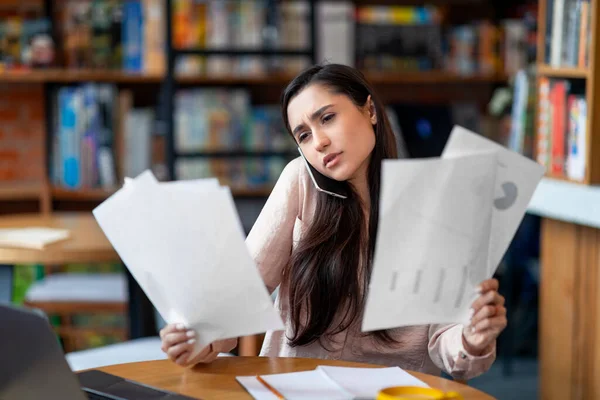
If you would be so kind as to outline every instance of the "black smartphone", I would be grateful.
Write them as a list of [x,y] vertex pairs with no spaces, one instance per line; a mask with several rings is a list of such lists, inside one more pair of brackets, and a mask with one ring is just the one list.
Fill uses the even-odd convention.
[[322,174],[310,164],[304,155],[299,146],[298,150],[305,164],[312,181],[314,185],[317,190],[322,192],[339,198],[346,199],[348,196],[348,185],[344,182],[337,181]]

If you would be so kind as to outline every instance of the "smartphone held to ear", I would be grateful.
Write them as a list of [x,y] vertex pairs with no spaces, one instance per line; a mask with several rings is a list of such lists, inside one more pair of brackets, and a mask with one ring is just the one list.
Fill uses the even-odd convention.
[[343,182],[337,181],[326,176],[322,174],[310,164],[304,155],[299,146],[298,150],[305,164],[310,177],[316,189],[321,192],[340,198],[345,199],[348,197],[348,189],[347,185]]

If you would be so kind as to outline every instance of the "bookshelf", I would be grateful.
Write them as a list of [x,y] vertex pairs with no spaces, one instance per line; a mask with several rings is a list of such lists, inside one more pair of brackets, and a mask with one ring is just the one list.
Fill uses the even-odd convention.
[[92,188],[72,190],[57,186],[53,186],[51,190],[51,195],[53,200],[80,201],[94,201],[101,202],[117,191],[117,188],[113,189]]
[[[600,398],[600,384],[597,379],[600,373],[600,276],[597,272],[600,268],[600,231],[594,221],[600,178],[600,100],[597,96],[600,89],[600,15],[599,0],[539,0],[539,27],[537,57],[537,80],[538,94],[536,118],[536,160],[547,166],[547,176],[540,185],[534,214],[542,216],[540,260],[540,314],[539,319],[540,399],[585,399]],[[584,102],[586,111],[584,120],[571,107],[563,109],[565,87],[567,94],[583,88],[583,92],[574,93]],[[585,127],[585,135],[577,136],[585,141],[585,149],[574,153],[572,149],[582,149],[580,142],[574,140],[573,128],[568,124],[570,120],[577,121],[579,126]],[[555,91],[558,86],[560,90],[551,104],[543,93],[549,88]],[[583,25],[589,27],[589,35],[576,37],[572,34]],[[578,165],[585,165],[585,169],[579,168],[575,179],[569,163],[577,160]],[[562,171],[557,172],[553,149],[561,165],[561,156],[565,160]],[[564,53],[560,50],[566,40],[570,48]],[[587,62],[581,61],[582,48],[587,54]],[[587,12],[590,21],[582,23]],[[568,19],[566,15],[573,15],[576,19]],[[577,47],[573,43],[584,44]],[[571,32],[569,26],[576,28]]]
[[538,75],[543,76],[557,78],[562,78],[585,79],[588,77],[589,71],[587,68],[567,67],[560,67],[556,68],[545,64],[539,64],[538,67]]
[[[598,50],[600,43],[598,39],[598,7],[597,0],[579,0],[571,2],[564,0],[539,0],[538,24],[539,28],[537,54],[537,73],[538,103],[536,109],[536,159],[547,167],[547,176],[554,179],[589,185],[600,184],[600,138],[596,131],[600,128],[600,120],[596,114],[600,111],[600,105],[596,95],[600,86],[600,70],[597,59],[600,54]],[[571,177],[566,170],[569,156],[570,136],[568,125],[570,110],[566,109],[565,120],[565,132],[558,133],[552,124],[556,122],[555,117],[550,118],[548,113],[540,110],[545,106],[541,103],[542,82],[550,82],[551,87],[558,81],[568,82],[569,86],[579,80],[585,81],[583,85],[584,89],[583,98],[586,104],[587,116],[585,123],[585,152],[584,156],[585,172],[582,177]],[[553,59],[556,46],[572,45],[564,34],[558,39],[553,25],[548,23],[548,16],[553,16],[556,11],[555,2],[573,7],[585,3],[589,3],[589,40],[587,44],[577,45],[576,56],[587,48],[587,62],[582,62],[578,56],[576,62],[566,60],[564,56],[559,60]],[[557,168],[552,164],[555,158],[553,150],[562,154],[564,160],[562,168]],[[561,137],[565,147],[563,151],[555,147]],[[562,16],[565,24],[570,9],[564,8]],[[575,43],[580,43],[583,37],[579,33]],[[541,118],[547,118],[548,124],[541,123]],[[576,28],[583,29],[579,20]],[[581,12],[579,7],[574,13]],[[585,18],[579,15],[580,19]]]
[[443,71],[433,71],[429,72],[413,72],[391,73],[383,73],[379,74],[366,71],[365,75],[370,82],[375,85],[406,84],[463,84],[478,83],[497,84],[506,83],[508,80],[508,76],[503,74],[480,74],[464,75]]
[[37,182],[20,182],[18,183],[12,183],[8,184],[0,183],[0,200],[33,200],[37,199],[41,196],[42,190],[42,184]]
[[[41,70],[30,69],[18,71],[8,70],[0,72],[0,83],[50,83],[69,84],[90,82],[124,84],[161,84],[165,78],[165,74],[146,74],[130,73],[114,70],[91,69],[87,70],[75,69],[55,69]],[[292,79],[294,75],[276,74],[275,75],[249,76],[228,76],[224,77],[212,76],[178,75],[174,80],[183,85],[229,86],[244,85],[255,86],[276,85],[280,86],[286,84]]]
[[[250,92],[253,100],[260,104],[270,101],[277,102],[282,88],[296,75],[289,73],[270,73],[259,75],[242,75],[212,76],[192,74],[150,72],[146,73],[126,72],[119,69],[93,68],[88,67],[72,68],[54,66],[46,69],[0,69],[0,84],[25,84],[38,85],[44,88],[45,98],[57,87],[68,85],[77,85],[93,82],[101,84],[115,84],[119,91],[123,89],[135,92],[136,102],[141,98],[145,102],[156,102],[158,92],[172,89],[172,96],[177,87],[185,88],[200,87],[244,88]],[[488,101],[495,87],[506,83],[509,77],[502,73],[482,73],[460,74],[436,69],[428,71],[371,72],[365,69],[365,75],[381,93],[385,102],[421,101],[425,103],[437,103],[451,100],[472,101],[482,105]],[[195,46],[181,48],[169,47],[165,52],[165,65],[179,55],[187,57],[196,55],[211,56],[276,56],[280,58],[303,56],[314,62],[317,31],[315,25],[315,11],[308,15],[310,22],[308,29],[312,44],[305,49],[265,48],[245,48],[238,46],[231,48],[208,49]],[[494,15],[494,6],[482,0],[430,0],[426,2],[411,0],[351,0],[352,7],[371,6],[412,6],[433,5],[442,8],[455,7],[453,14],[461,14],[463,10],[472,9],[478,17],[491,18],[496,23],[500,21],[499,15]],[[62,13],[66,3],[47,0],[11,0],[2,3],[4,9],[39,9],[53,21],[52,36],[56,40],[57,65],[66,65],[68,57],[63,54],[65,43],[63,30],[64,22]],[[86,189],[72,190],[59,188],[50,183],[51,164],[47,162],[46,175],[39,185],[51,188],[42,194],[51,203],[56,200],[74,202],[100,202],[113,192],[100,189]],[[268,195],[268,188],[233,190],[242,197]],[[177,157],[176,151],[171,148],[172,139],[164,143],[166,163],[172,166],[168,170],[173,171],[171,158]],[[47,126],[52,126],[51,102],[46,98]],[[52,137],[44,138],[46,151],[50,153]],[[274,156],[288,158],[296,155],[285,151]],[[216,155],[221,158],[241,156],[235,151],[231,154]],[[175,110],[172,105],[162,110],[169,116]],[[250,159],[255,158],[248,150],[243,156]],[[307,2],[314,7],[321,0],[312,0]],[[199,157],[210,157],[209,151]],[[176,2],[164,0],[164,5]],[[457,23],[462,23],[466,19],[461,17]]]
[[[106,83],[141,84],[160,84],[166,79],[164,74],[144,74],[130,73],[113,70],[104,70],[92,69],[88,70],[72,69],[58,69],[40,70],[30,69],[17,71],[7,70],[0,73],[0,83],[59,83],[66,84],[92,82]],[[480,74],[464,75],[443,71],[425,71],[417,72],[380,73],[364,72],[368,80],[375,85],[402,84],[467,83],[504,83],[508,81],[508,76],[504,74]],[[176,82],[183,85],[228,86],[246,85],[251,86],[263,86],[272,85],[283,86],[293,79],[294,75],[288,74],[261,75],[255,76],[208,76],[184,75],[179,74],[174,78]],[[550,67],[546,67],[546,75],[564,76],[562,75],[577,77],[585,75],[584,71],[564,69],[555,72]]]
[[92,69],[88,70],[72,69],[47,69],[41,70],[32,69],[28,70],[7,70],[0,73],[0,83],[62,83],[66,84],[88,82],[128,83],[158,83],[164,78],[159,75],[155,75],[128,73],[115,70],[96,70]]

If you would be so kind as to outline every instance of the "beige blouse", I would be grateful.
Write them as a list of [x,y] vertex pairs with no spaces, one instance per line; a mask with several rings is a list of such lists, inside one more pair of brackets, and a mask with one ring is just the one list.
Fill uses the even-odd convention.
[[[439,375],[441,369],[458,379],[469,379],[486,371],[495,360],[496,350],[495,343],[486,350],[483,356],[474,356],[467,353],[462,342],[462,325],[428,325],[404,327],[390,330],[397,343],[393,345],[384,345],[377,343],[372,335],[365,335],[360,330],[361,322],[358,318],[353,325],[337,335],[323,347],[318,340],[307,346],[291,347],[286,336],[291,330],[286,301],[278,296],[275,303],[286,326],[286,331],[272,331],[267,333],[261,352],[261,356],[278,357],[304,357],[352,361],[400,367],[406,369]],[[317,192],[308,175],[301,159],[297,158],[286,166],[246,240],[248,248],[258,267],[265,284],[271,293],[281,284],[282,271],[304,230],[304,224],[310,223],[315,209]]]

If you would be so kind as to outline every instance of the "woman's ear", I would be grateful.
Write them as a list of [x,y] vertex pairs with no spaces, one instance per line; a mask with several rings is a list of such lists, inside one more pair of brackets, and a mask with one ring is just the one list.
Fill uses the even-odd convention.
[[377,115],[375,105],[371,97],[371,95],[369,95],[366,102],[368,109],[370,121],[373,125],[377,124]]

